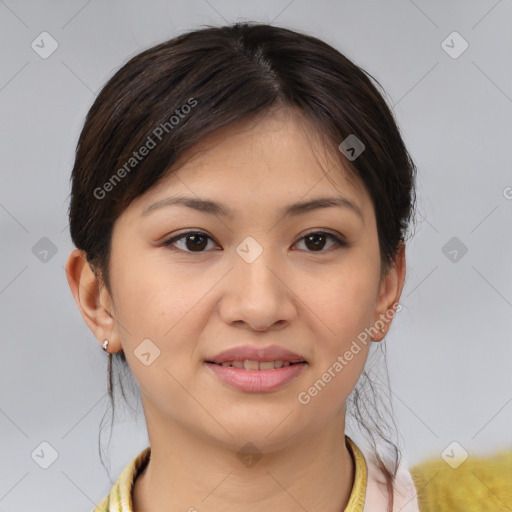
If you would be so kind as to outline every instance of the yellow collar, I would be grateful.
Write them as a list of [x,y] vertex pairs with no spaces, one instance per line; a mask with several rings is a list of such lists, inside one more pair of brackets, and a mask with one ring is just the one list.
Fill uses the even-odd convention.
[[[134,483],[139,474],[143,471],[150,459],[151,448],[148,446],[135,457],[124,469],[108,495],[104,499],[94,510],[94,512],[133,512],[131,497]],[[354,482],[347,506],[343,512],[363,512],[367,482],[367,466],[363,455],[354,442],[345,434],[346,444],[354,462],[355,468]]]

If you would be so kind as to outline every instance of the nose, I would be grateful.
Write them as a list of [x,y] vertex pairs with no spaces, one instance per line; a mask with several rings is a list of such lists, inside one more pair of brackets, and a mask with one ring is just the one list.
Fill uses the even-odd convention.
[[256,260],[249,263],[235,253],[233,259],[234,267],[224,282],[224,291],[219,307],[220,314],[224,322],[234,326],[243,327],[256,331],[265,331],[271,329],[281,329],[290,323],[297,315],[296,300],[290,280],[282,265],[277,265],[276,259],[271,257],[270,251],[264,250]]

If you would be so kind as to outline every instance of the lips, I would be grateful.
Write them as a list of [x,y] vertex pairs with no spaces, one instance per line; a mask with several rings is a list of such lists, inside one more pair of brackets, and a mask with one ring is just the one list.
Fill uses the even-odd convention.
[[[305,372],[308,365],[306,362],[291,363],[287,362],[287,366],[271,369],[260,371],[242,368],[233,367],[205,361],[205,365],[212,374],[226,386],[239,392],[250,393],[266,393],[278,391],[298,378]],[[256,363],[260,365],[263,363]]]
[[[274,346],[262,347],[250,345],[245,345],[232,348],[224,351],[210,358],[206,359],[206,363],[214,363],[219,365],[232,366],[239,368],[252,369],[258,369],[255,365],[257,364],[274,362],[274,367],[277,368],[291,364],[307,362],[303,356],[278,346]],[[263,368],[259,367],[259,369],[270,369],[270,365],[263,364]]]
[[262,347],[255,345],[245,345],[231,348],[205,360],[205,366],[225,385],[232,389],[247,393],[266,393],[279,390],[299,377],[305,370],[308,365],[306,358],[302,355],[275,345],[266,347]]
[[263,361],[244,359],[246,360],[239,360],[227,361],[220,363],[210,362],[211,364],[215,364],[220,366],[237,368],[241,369],[258,371],[262,371],[277,369],[291,365],[303,363],[305,361],[297,362],[292,362],[280,360],[270,361]]

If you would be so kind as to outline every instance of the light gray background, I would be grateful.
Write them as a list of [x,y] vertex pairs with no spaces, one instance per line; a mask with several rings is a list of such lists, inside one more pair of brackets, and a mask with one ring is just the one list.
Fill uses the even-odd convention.
[[[67,228],[69,181],[76,143],[86,113],[105,81],[130,57],[148,47],[204,24],[218,25],[242,19],[270,22],[324,38],[376,77],[386,89],[409,150],[418,165],[419,225],[407,251],[408,273],[400,311],[387,338],[396,421],[405,441],[405,453],[411,465],[428,456],[438,456],[454,441],[473,456],[511,447],[512,381],[511,362],[512,262],[512,174],[511,170],[512,112],[512,2],[506,1],[290,1],[236,2],[232,0],[150,1],[30,1],[0,0],[0,72],[1,160],[0,221],[2,230],[0,288],[2,338],[0,416],[0,511],[88,511],[111,490],[107,475],[99,461],[97,443],[99,422],[108,403],[106,392],[106,357],[80,315],[67,285],[64,266],[72,246]],[[110,445],[111,473],[114,478],[147,443],[144,419],[135,420],[119,417]],[[58,452],[58,459],[45,471],[30,456],[44,440]],[[58,42],[58,49],[45,60],[30,47],[45,30]],[[441,43],[456,30],[470,46],[457,58],[450,57]],[[58,252],[43,262],[35,253],[42,237],[50,239]],[[453,236],[459,240],[457,261],[451,261],[442,250]],[[461,48],[461,41],[448,42],[454,52]],[[460,244],[468,248],[461,258]]]

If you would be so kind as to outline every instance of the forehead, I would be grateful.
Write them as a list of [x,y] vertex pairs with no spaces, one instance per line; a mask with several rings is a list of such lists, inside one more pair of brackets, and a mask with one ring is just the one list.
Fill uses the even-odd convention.
[[232,204],[235,209],[244,207],[244,202],[264,198],[266,202],[284,203],[321,194],[342,195],[358,203],[363,211],[368,209],[370,200],[365,188],[352,171],[345,167],[333,144],[320,134],[312,122],[295,110],[288,108],[276,108],[252,119],[239,121],[217,130],[180,156],[171,168],[168,175],[136,201],[137,210],[144,210],[149,203],[160,200],[171,192],[183,192],[196,197],[207,195]]

